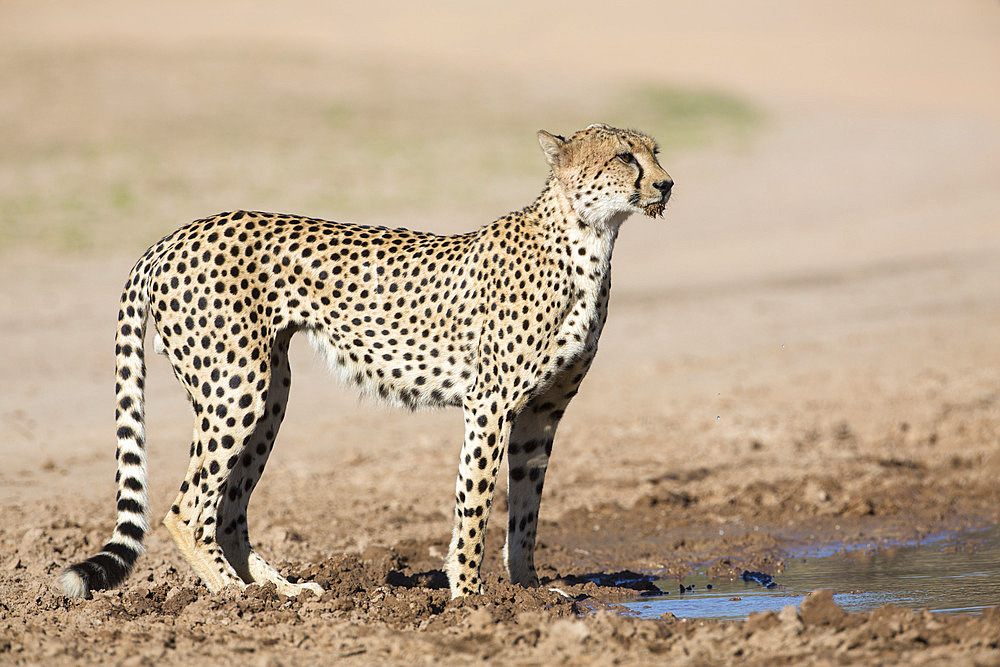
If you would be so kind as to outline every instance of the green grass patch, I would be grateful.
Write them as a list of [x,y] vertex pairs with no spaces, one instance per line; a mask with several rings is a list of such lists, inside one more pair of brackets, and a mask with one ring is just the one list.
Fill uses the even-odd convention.
[[677,149],[687,149],[710,143],[724,143],[743,142],[758,128],[763,120],[763,114],[743,99],[731,94],[717,90],[673,88],[659,86],[643,89],[633,94],[636,114],[645,118],[650,131],[665,146]]

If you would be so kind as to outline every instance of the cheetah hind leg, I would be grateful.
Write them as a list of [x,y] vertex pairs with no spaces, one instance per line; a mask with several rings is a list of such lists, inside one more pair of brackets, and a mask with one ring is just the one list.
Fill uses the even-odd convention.
[[[234,585],[243,588],[246,584],[243,578],[222,556],[218,544],[214,543],[215,521],[219,499],[209,492],[207,482],[209,462],[205,460],[209,447],[218,447],[210,421],[196,419],[194,427],[188,468],[175,501],[162,521],[183,557],[211,591],[215,592],[229,585]],[[201,401],[201,392],[197,392],[190,379],[195,376],[194,369],[187,367],[177,359],[170,359],[175,376],[186,390],[194,415],[205,415],[205,407]],[[154,336],[154,349],[163,355],[167,352],[158,331]]]
[[288,581],[255,550],[249,541],[247,521],[247,508],[251,494],[259,480],[274,443],[286,408],[291,376],[287,351],[289,335],[283,334],[274,343],[271,356],[271,377],[264,413],[259,419],[233,467],[226,483],[225,497],[221,504],[218,540],[228,560],[233,564],[247,582],[274,584],[278,593],[288,596],[296,596],[305,590],[321,596],[324,591],[322,587],[312,582],[293,583]]
[[325,591],[319,584],[312,582],[291,583],[285,578],[251,547],[249,562],[250,572],[256,582],[269,581],[275,584],[278,593],[287,596],[296,596],[305,591],[309,591],[320,597]]
[[[200,432],[195,429],[191,460],[179,493],[163,522],[182,555],[209,589],[214,592],[230,584],[245,588],[245,583],[236,571],[225,561],[209,551],[204,543],[204,521],[201,514],[212,507],[211,503],[204,504],[200,491],[200,484],[204,461],[204,448],[200,441]],[[196,452],[203,452],[199,456]]]

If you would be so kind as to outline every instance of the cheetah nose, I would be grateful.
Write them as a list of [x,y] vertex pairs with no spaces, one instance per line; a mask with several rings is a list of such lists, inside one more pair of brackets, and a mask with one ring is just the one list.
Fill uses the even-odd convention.
[[653,187],[661,192],[665,196],[670,193],[673,185],[673,180],[663,180],[653,184]]

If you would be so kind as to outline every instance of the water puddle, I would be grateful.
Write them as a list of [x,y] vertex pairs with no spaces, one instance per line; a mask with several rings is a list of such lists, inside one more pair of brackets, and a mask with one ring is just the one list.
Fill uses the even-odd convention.
[[754,612],[777,611],[787,605],[799,607],[806,594],[817,589],[832,589],[834,602],[851,612],[870,611],[889,602],[902,607],[948,613],[980,613],[984,608],[1000,604],[1000,527],[987,530],[871,551],[859,550],[835,553],[825,549],[790,559],[784,572],[771,578],[757,573],[744,573],[744,579],[734,581],[713,579],[700,575],[686,577],[683,581],[663,580],[654,582],[664,595],[644,598],[624,605],[645,618],[656,618],[667,612],[681,618],[741,619]]

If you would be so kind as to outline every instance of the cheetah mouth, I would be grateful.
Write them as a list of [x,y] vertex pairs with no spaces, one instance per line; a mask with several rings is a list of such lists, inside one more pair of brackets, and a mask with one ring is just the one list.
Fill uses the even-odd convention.
[[665,209],[666,203],[665,199],[660,201],[648,204],[642,207],[644,214],[651,218],[661,217]]
[[642,203],[640,193],[636,193],[631,196],[630,201],[631,204],[642,211],[647,216],[651,218],[656,218],[662,216],[669,198],[669,194],[647,203]]
[[632,202],[636,207],[641,209],[645,215],[651,218],[656,218],[662,216],[669,198],[669,195],[662,197],[650,202],[643,204],[639,196],[634,195]]

